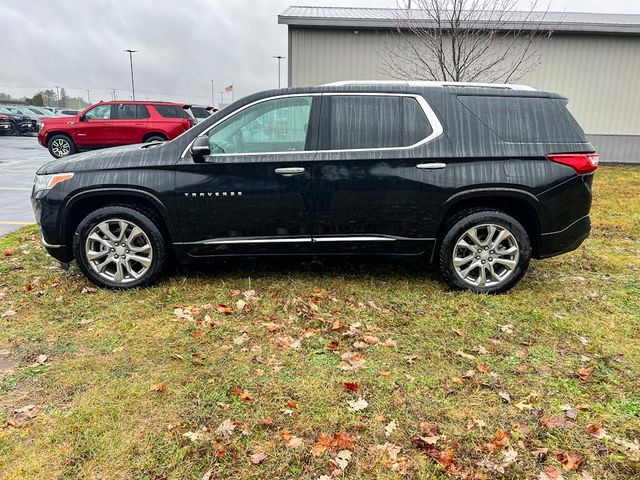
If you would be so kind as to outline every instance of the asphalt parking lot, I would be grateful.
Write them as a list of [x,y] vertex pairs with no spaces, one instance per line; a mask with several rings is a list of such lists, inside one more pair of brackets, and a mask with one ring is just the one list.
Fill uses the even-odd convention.
[[30,194],[34,175],[39,167],[53,159],[45,148],[39,145],[35,136],[15,137],[1,136],[0,141],[0,235],[8,233],[34,221],[30,201]]

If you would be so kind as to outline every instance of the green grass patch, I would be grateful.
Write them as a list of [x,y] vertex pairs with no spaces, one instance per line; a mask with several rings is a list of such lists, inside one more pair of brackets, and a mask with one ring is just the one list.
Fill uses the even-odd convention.
[[[336,452],[346,448],[354,454],[343,475],[347,479],[449,478],[443,467],[414,445],[423,421],[438,424],[437,450],[452,451],[454,464],[471,478],[538,478],[543,469],[563,468],[555,452],[580,455],[580,467],[564,472],[565,478],[579,478],[583,471],[599,479],[638,478],[640,460],[622,444],[640,439],[640,301],[640,168],[601,167],[594,180],[593,235],[576,252],[544,261],[533,261],[529,273],[517,287],[503,296],[482,296],[450,291],[434,272],[421,263],[374,259],[324,261],[320,266],[304,261],[231,261],[171,274],[152,288],[130,292],[82,291],[90,285],[75,267],[62,272],[39,244],[35,227],[27,227],[0,239],[0,351],[16,361],[9,374],[0,377],[0,478],[25,479],[79,478],[200,480],[210,470],[212,478],[316,479],[331,473]],[[321,435],[347,434],[354,444],[312,452]],[[243,311],[235,308],[242,291],[255,290],[259,300],[250,300]],[[497,430],[508,431],[509,443],[491,452]],[[602,425],[610,439],[596,439],[586,432],[592,424]],[[17,424],[17,410],[35,404],[35,415]],[[389,443],[400,449],[395,460],[375,447]],[[235,427],[228,436],[217,429],[228,419]],[[367,401],[365,409],[352,412],[348,402]],[[569,422],[565,427],[547,425],[554,416]],[[189,309],[193,319],[174,315],[175,308]],[[249,461],[257,451],[268,455],[260,464]],[[229,316],[217,310],[220,303],[234,308]],[[41,366],[35,362],[43,354],[48,358]],[[549,448],[546,458],[533,452]],[[516,458],[505,464],[505,452]]]

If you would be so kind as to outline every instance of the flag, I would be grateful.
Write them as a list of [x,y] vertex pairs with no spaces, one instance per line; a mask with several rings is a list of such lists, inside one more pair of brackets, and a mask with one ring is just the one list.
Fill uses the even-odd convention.
[[230,85],[225,87],[225,90],[224,88],[225,93],[229,93],[233,91],[233,84]]

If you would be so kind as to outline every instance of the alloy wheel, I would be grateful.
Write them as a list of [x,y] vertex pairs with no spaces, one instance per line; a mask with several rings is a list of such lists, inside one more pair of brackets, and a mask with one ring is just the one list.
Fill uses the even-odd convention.
[[453,250],[452,262],[456,274],[467,284],[476,287],[491,287],[501,284],[512,275],[518,264],[520,252],[517,240],[507,228],[494,224],[485,224],[475,226],[466,231],[457,241]]
[[85,247],[85,256],[90,268],[102,278],[112,283],[119,284],[130,283],[143,277],[150,270],[153,260],[153,248],[147,234],[137,225],[129,221],[121,219],[112,219],[101,222],[94,227],[86,238]]
[[55,156],[58,158],[69,155],[71,147],[68,141],[62,138],[57,138],[52,142],[51,149]]

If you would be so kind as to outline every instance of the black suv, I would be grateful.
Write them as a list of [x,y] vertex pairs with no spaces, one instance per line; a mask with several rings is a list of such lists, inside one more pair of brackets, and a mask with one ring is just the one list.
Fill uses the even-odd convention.
[[101,287],[126,288],[148,285],[159,276],[171,252],[182,264],[207,257],[309,254],[313,255],[374,254],[420,256],[427,262],[436,262],[445,278],[456,288],[490,293],[508,290],[524,275],[530,259],[551,257],[576,249],[590,233],[591,185],[599,157],[566,107],[566,98],[520,86],[408,82],[386,83],[360,82],[262,92],[243,99],[217,113],[170,142],[129,146],[71,156],[45,165],[36,174],[31,201],[48,252],[63,263],[75,259],[86,276]]

